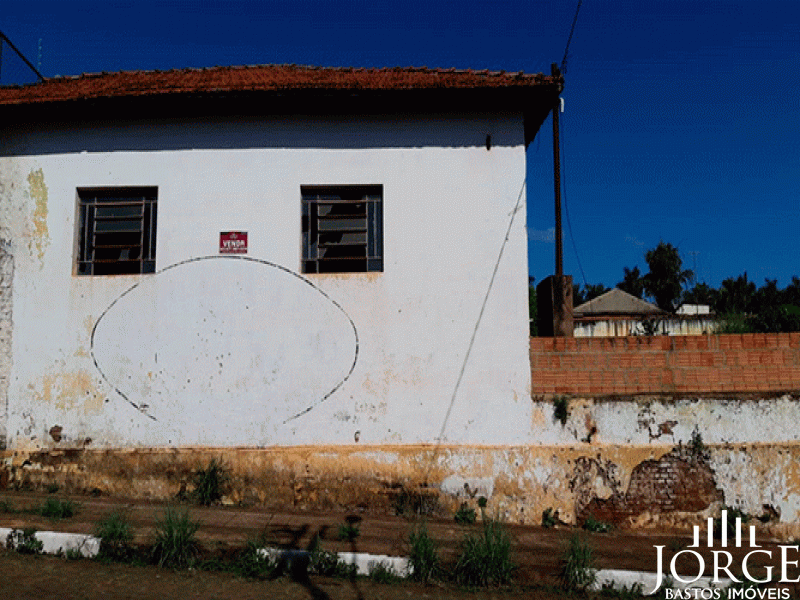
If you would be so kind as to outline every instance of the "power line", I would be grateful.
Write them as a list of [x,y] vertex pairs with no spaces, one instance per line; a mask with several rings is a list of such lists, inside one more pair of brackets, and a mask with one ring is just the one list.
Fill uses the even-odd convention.
[[[2,46],[2,42],[5,41],[9,46],[25,63],[38,77],[40,81],[44,81],[44,77],[37,69],[21,52],[1,30],[0,32],[0,50]],[[0,63],[0,69],[2,66],[1,61]]]
[[573,20],[568,39],[565,49],[560,69],[562,74],[566,74],[567,70],[567,63],[569,47],[574,33],[578,17],[582,2],[582,0],[579,0],[577,6],[575,14]]

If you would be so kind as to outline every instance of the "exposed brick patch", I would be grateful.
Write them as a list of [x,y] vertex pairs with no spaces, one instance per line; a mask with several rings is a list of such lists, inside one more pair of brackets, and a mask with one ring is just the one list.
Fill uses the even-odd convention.
[[600,521],[621,524],[643,513],[697,512],[703,510],[715,501],[724,501],[723,493],[716,485],[714,473],[703,458],[692,456],[684,449],[676,449],[657,460],[647,460],[636,466],[632,472],[627,491],[623,493],[618,492],[605,499],[595,497],[582,507],[576,507],[577,520],[580,524],[590,515]]
[[612,395],[710,393],[790,392],[800,390],[800,333],[780,334],[749,334],[599,338],[531,338],[530,343],[533,394]]

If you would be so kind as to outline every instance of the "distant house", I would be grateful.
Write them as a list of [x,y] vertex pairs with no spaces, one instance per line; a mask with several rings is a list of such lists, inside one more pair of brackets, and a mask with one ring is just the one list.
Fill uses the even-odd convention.
[[618,288],[614,288],[594,299],[579,306],[574,309],[574,337],[607,337],[641,335],[691,335],[712,332],[716,326],[714,317],[707,308],[693,305],[680,309],[673,315],[651,303],[636,297]]

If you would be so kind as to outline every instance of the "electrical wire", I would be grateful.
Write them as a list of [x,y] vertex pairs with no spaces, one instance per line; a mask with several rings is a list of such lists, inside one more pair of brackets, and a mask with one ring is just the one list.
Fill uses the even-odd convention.
[[560,69],[562,74],[566,74],[567,70],[568,51],[575,29],[578,17],[582,2],[582,0],[579,0],[577,6],[575,14],[573,20],[568,39],[565,49]]
[[563,130],[563,117],[560,122],[560,128],[562,131],[560,136],[561,154],[561,163],[562,175],[561,180],[562,190],[562,194],[564,201],[564,206],[568,229],[573,249],[584,284],[587,288],[588,283],[580,260],[572,229],[570,216],[567,199],[566,186],[566,178],[564,175],[564,158],[565,154],[564,143],[565,136]]
[[448,408],[432,455],[427,468],[423,481],[427,483],[428,477],[443,441],[446,429],[468,362],[476,337],[501,261],[516,216],[519,211],[526,185],[526,180],[523,181],[515,206],[511,213],[509,222],[504,239],[501,245],[479,313],[477,317],[462,365],[453,390]]

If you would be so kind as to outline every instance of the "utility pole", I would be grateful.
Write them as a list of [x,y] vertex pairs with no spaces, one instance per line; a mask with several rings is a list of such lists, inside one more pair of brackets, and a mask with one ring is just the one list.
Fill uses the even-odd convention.
[[[560,162],[559,119],[560,101],[559,94],[556,94],[552,111],[554,172],[555,210],[555,271],[556,277],[560,280],[563,276],[563,248],[561,214],[561,185]],[[551,74],[554,79],[560,77],[560,72],[556,63],[551,63]]]

